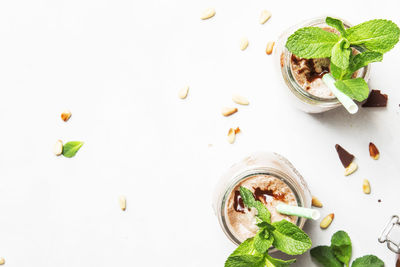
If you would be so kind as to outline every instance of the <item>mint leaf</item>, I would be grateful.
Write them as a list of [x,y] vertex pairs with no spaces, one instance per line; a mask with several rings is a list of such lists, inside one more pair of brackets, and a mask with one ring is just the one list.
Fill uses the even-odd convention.
[[346,37],[347,35],[346,30],[343,24],[343,22],[338,19],[333,18],[331,17],[327,17],[325,21],[326,21],[326,24],[337,29],[343,37]]
[[250,267],[248,266],[255,267],[263,267],[265,266],[264,262],[264,258],[263,256],[245,255],[239,255],[237,256],[230,256],[225,263],[225,267]]
[[373,255],[367,255],[360,258],[358,258],[353,262],[351,266],[354,267],[382,267],[384,266],[384,262],[377,257]]
[[395,44],[399,41],[400,30],[396,24],[391,21],[387,20],[379,19],[368,21],[347,29],[347,38],[351,45],[359,45],[363,46],[369,50],[377,52],[383,53],[387,52],[393,48]]
[[345,94],[354,99],[360,102],[366,99],[367,98],[369,93],[369,89],[367,84],[363,78],[355,78],[357,79],[339,80],[334,83],[336,87]]
[[[272,246],[273,240],[274,239],[272,235],[269,235],[268,231],[266,231],[265,229],[260,231],[255,235],[254,240],[254,246],[257,251],[258,252],[262,254],[263,254],[268,251],[268,249]],[[267,237],[265,236],[268,235]]]
[[268,267],[283,267],[290,266],[292,263],[296,262],[296,259],[293,259],[286,261],[279,259],[274,258],[270,257],[272,256],[266,255],[265,260],[265,266]]
[[376,62],[382,61],[383,59],[383,54],[376,52],[372,52],[368,51],[355,55],[356,56],[351,56],[350,60],[348,73],[350,76],[347,78],[351,78],[351,76],[354,72],[361,68],[366,66],[371,63]]
[[333,253],[332,249],[328,246],[318,246],[310,250],[310,253],[312,257],[325,267],[343,267],[343,264],[337,259]]
[[332,49],[339,40],[339,36],[333,33],[329,32],[317,27],[306,27],[298,30],[288,38],[286,45],[287,49],[292,53],[300,57],[308,59],[311,58],[319,58],[330,57]]
[[78,151],[83,145],[84,143],[80,141],[71,141],[64,144],[63,149],[63,150],[62,154],[66,157],[70,158],[75,156]]
[[265,228],[267,230],[266,233],[266,234],[275,230],[275,227],[269,223],[265,222],[260,222],[262,223],[258,223],[257,225],[261,230],[261,228]]
[[[348,68],[344,69],[341,68],[337,66],[331,62],[330,63],[330,71],[333,77],[337,80],[341,80],[345,77],[348,72]],[[350,77],[351,79],[351,74]]]
[[347,233],[343,231],[338,231],[332,236],[331,241],[331,247],[333,252],[337,259],[344,263],[347,267],[349,266],[350,258],[351,260],[352,250],[352,245],[351,240]]
[[272,224],[276,229],[271,233],[274,237],[273,246],[279,250],[287,254],[292,255],[297,255],[302,254],[311,248],[312,243],[310,239],[306,233],[302,231],[299,227],[294,224],[290,222],[285,220],[281,220]]
[[248,255],[253,255],[257,254],[257,253],[254,246],[254,238],[250,238],[246,240],[239,245],[230,256],[245,255],[250,254]]
[[248,189],[244,187],[240,187],[240,194],[243,200],[243,203],[249,208],[256,208],[258,212],[257,216],[263,221],[266,222],[270,223],[271,221],[271,215],[267,208],[266,208],[264,204],[259,201],[255,200],[255,199],[252,192]]
[[336,66],[342,69],[346,69],[349,65],[349,59],[351,51],[348,41],[344,38],[343,38],[338,42],[336,43],[332,49],[331,60],[332,63]]

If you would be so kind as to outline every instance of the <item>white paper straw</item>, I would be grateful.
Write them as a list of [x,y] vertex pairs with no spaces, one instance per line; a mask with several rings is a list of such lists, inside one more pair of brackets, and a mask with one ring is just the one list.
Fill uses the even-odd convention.
[[358,112],[358,107],[350,97],[346,95],[338,89],[335,85],[335,79],[329,74],[325,74],[322,78],[323,81],[328,87],[336,97],[346,109],[350,114],[354,114]]
[[278,204],[276,208],[279,213],[287,215],[291,215],[295,216],[302,217],[309,219],[318,220],[320,217],[320,212],[316,210],[312,209],[284,204],[280,203],[282,204]]

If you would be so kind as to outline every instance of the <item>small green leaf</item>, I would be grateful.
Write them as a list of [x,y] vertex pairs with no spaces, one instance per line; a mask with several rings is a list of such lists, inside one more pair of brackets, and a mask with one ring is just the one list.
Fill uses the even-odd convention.
[[358,78],[354,79],[342,80],[335,81],[335,85],[338,89],[351,98],[360,102],[364,100],[368,97],[369,91],[368,85],[363,78]]
[[285,220],[281,220],[272,224],[276,229],[272,233],[274,239],[273,246],[279,250],[287,254],[292,255],[297,255],[305,253],[309,249],[311,248],[312,244],[311,240],[305,232],[301,230],[298,226],[290,222]]
[[348,42],[346,39],[342,38],[340,41],[335,44],[332,50],[331,58],[331,62],[336,66],[342,69],[346,69],[349,65],[349,59],[351,51],[351,50],[348,46]]
[[377,257],[373,255],[367,255],[356,259],[352,264],[351,266],[354,267],[382,267],[384,266],[384,262],[380,259]]
[[63,152],[62,152],[64,156],[70,158],[75,156],[75,155],[82,146],[84,143],[80,141],[71,141],[64,144],[63,148]]
[[264,230],[258,231],[254,238],[254,246],[257,251],[258,252],[262,254],[263,254],[268,251],[268,250],[272,245],[273,241],[273,237],[274,236],[270,235],[266,238],[265,237],[266,233],[268,233],[269,232],[264,229]]
[[298,30],[288,38],[286,45],[287,49],[292,53],[302,58],[319,58],[330,57],[332,49],[339,40],[339,36],[333,33],[325,31],[321,28],[315,27],[306,27]]
[[350,58],[350,61],[348,73],[351,76],[347,78],[350,78],[353,73],[359,69],[366,66],[371,63],[375,62],[379,62],[383,60],[383,54],[377,52],[373,52],[368,51],[361,53],[360,53]]
[[264,204],[259,201],[256,201],[254,197],[252,192],[248,189],[244,187],[240,187],[240,194],[242,198],[245,205],[249,208],[256,208],[258,212],[257,216],[263,221],[266,222],[270,223],[271,221],[271,215],[267,208],[266,208]]
[[359,45],[363,46],[369,50],[381,53],[387,52],[393,48],[395,44],[399,41],[400,31],[399,27],[394,23],[392,21],[379,19],[368,21],[347,29],[347,38],[351,45]]
[[227,259],[225,263],[225,267],[264,267],[264,257],[262,256],[248,255],[240,255],[238,256],[231,256]]
[[333,77],[337,80],[342,80],[345,75],[347,74],[348,68],[344,69],[340,68],[331,62],[330,63],[330,71]]
[[254,246],[254,238],[250,238],[246,240],[239,245],[230,256],[245,255],[249,254],[252,255],[257,254],[257,253]]
[[330,17],[327,17],[326,20],[326,24],[337,29],[343,37],[346,37],[347,33],[342,21],[341,20]]
[[347,233],[343,231],[338,231],[332,236],[331,241],[331,247],[333,252],[337,259],[338,259],[342,262],[348,267],[351,258],[352,252],[352,245],[351,240]]
[[340,262],[335,256],[330,246],[318,246],[316,247],[311,249],[310,252],[311,256],[321,264],[325,267],[343,267],[343,263]]
[[268,267],[285,267],[289,266],[293,263],[296,262],[296,259],[292,259],[287,261],[279,259],[274,258],[270,257],[272,256],[266,255],[265,260],[265,266]]

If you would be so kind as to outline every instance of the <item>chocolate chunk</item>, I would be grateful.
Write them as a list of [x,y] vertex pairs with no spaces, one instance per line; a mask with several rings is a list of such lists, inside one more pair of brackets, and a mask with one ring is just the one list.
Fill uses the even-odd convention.
[[383,94],[382,95],[380,90],[372,90],[367,99],[362,105],[362,107],[385,107],[387,106],[388,96],[389,95]]
[[243,199],[242,199],[239,191],[237,191],[239,190],[235,191],[234,200],[234,210],[238,212],[244,213],[245,211],[245,207]]
[[339,157],[344,167],[346,168],[351,164],[354,159],[354,155],[351,154],[342,147],[340,145],[336,144],[335,147]]

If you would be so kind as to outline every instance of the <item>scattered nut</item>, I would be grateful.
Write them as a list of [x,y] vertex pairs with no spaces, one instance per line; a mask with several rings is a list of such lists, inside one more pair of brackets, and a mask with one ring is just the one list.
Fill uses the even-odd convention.
[[232,144],[234,143],[236,134],[234,129],[232,128],[230,128],[228,132],[228,141],[231,145]]
[[53,151],[53,152],[56,156],[60,156],[62,154],[63,150],[63,142],[61,140],[57,140],[57,141],[54,146]]
[[235,129],[234,130],[235,134],[237,134],[241,132],[240,128],[238,127]]
[[271,55],[273,51],[273,49],[275,42],[270,41],[270,42],[267,43],[266,52],[267,55]]
[[232,100],[236,103],[242,105],[248,105],[249,103],[249,102],[245,97],[235,94],[232,96]]
[[371,189],[369,181],[366,179],[364,179],[363,184],[363,191],[365,194],[369,194],[371,193]]
[[229,107],[224,107],[222,110],[222,115],[225,116],[229,116],[237,112],[238,110],[237,108]]
[[320,201],[317,197],[313,196],[312,197],[312,206],[321,208],[322,207],[323,207],[322,203]]
[[125,211],[126,209],[126,197],[124,196],[120,196],[119,199],[119,204],[122,211]]
[[346,169],[345,167],[345,171],[344,175],[347,176],[355,172],[358,168],[357,162],[356,164],[353,160],[353,162],[351,162],[349,166]]
[[209,8],[202,12],[200,19],[201,18],[203,20],[209,19],[210,18],[214,16],[215,16],[216,12],[214,8]]
[[242,51],[246,49],[248,46],[249,42],[247,38],[246,37],[242,37],[244,38],[241,38],[240,43],[240,48]]
[[264,9],[261,13],[260,18],[259,20],[260,24],[264,24],[265,23],[270,19],[271,15],[271,13],[269,11],[265,10]]
[[0,259],[0,265],[4,265],[5,264],[5,260],[2,256]]
[[63,113],[62,111],[61,118],[64,122],[67,122],[70,118],[72,114],[71,113],[69,110],[65,110]]
[[378,160],[380,156],[380,153],[378,149],[375,145],[374,143],[370,142],[369,145],[369,151],[370,155],[373,159]]
[[182,88],[178,93],[178,97],[181,99],[185,99],[187,97],[189,89],[189,86],[186,86]]
[[325,229],[329,227],[332,222],[334,218],[334,214],[332,213],[328,215],[321,221],[320,226],[323,229]]

